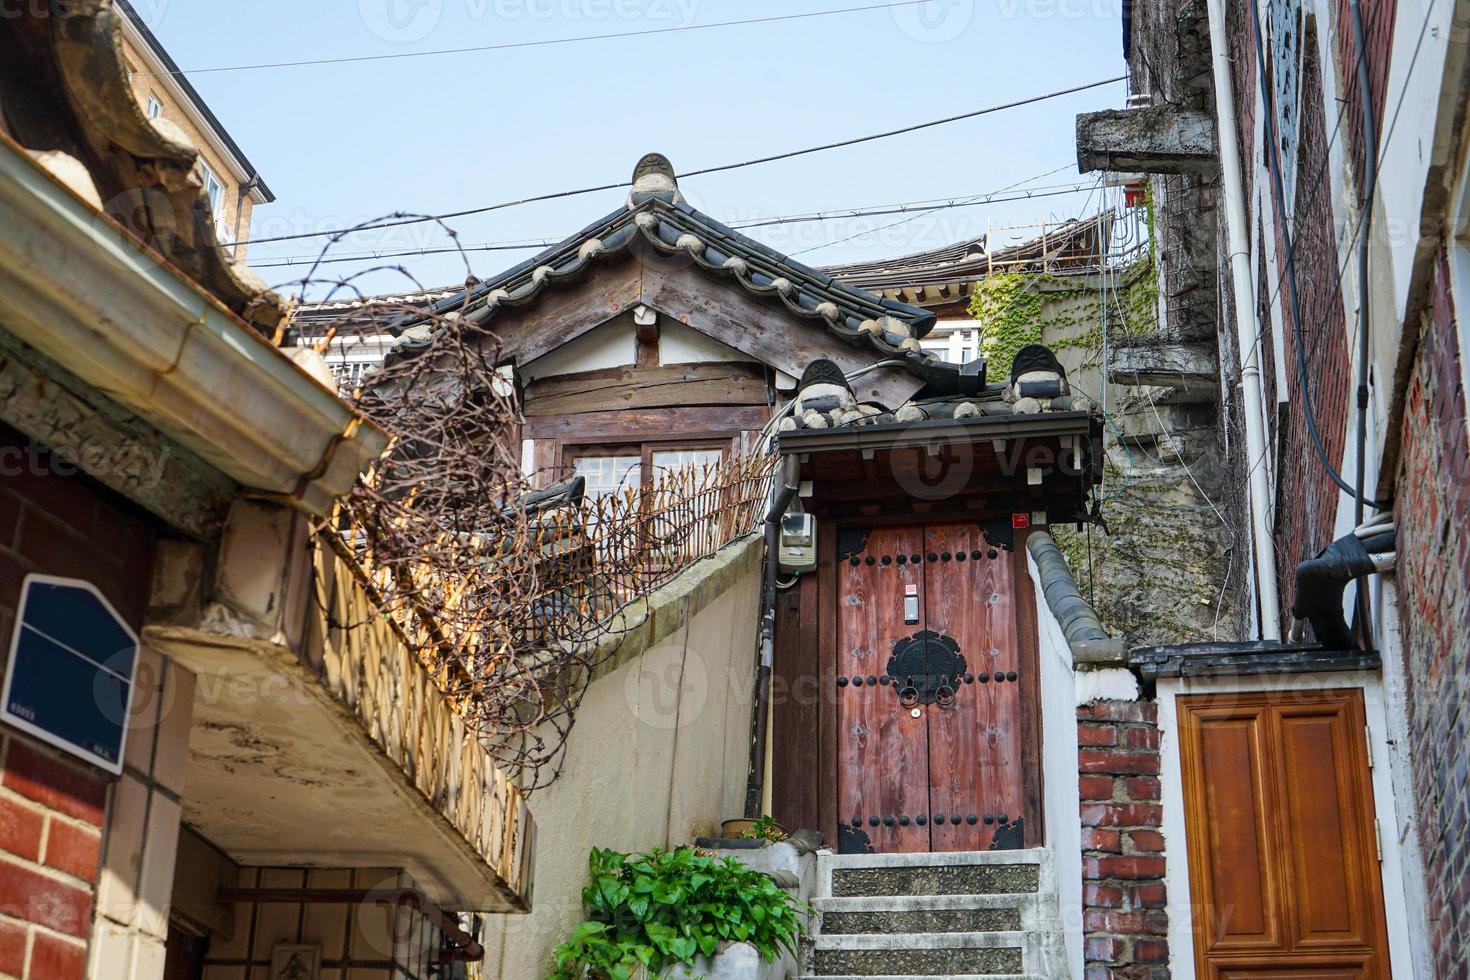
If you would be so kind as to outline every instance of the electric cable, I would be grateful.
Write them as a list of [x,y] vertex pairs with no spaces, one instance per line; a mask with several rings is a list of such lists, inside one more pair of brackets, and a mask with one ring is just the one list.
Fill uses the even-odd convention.
[[[865,143],[948,124],[1069,95],[1125,80],[1127,75],[1121,75],[895,129],[756,158],[677,173],[676,177],[681,178],[719,173]],[[630,180],[537,195],[479,207],[428,215],[404,216],[378,222],[371,222],[351,228],[298,233],[254,239],[251,244],[339,236],[351,233],[470,216],[548,200],[562,199],[631,186]]]
[[[1379,501],[1366,500],[1360,488],[1356,489],[1343,478],[1331,461],[1322,442],[1312,402],[1308,377],[1302,315],[1296,277],[1294,236],[1286,214],[1279,145],[1276,136],[1276,109],[1275,98],[1266,72],[1259,12],[1253,0],[1250,4],[1258,75],[1265,111],[1263,115],[1263,142],[1269,149],[1268,173],[1271,179],[1271,189],[1284,248],[1288,298],[1292,315],[1297,381],[1303,404],[1303,417],[1315,456],[1334,484],[1361,504],[1365,502],[1377,509],[1383,509],[1385,505]],[[1360,78],[1366,69],[1366,62],[1358,64]],[[1366,364],[1360,363],[1360,370],[1366,370]]]
[[536,40],[418,51],[355,56],[182,69],[166,72],[134,72],[137,77],[152,77],[167,75],[182,77],[191,75],[397,60],[529,48],[595,41],[709,30],[728,27],[773,23],[917,6],[940,0],[898,0],[894,2],[700,24]]
[[[542,249],[556,245],[559,240],[544,239],[537,241],[511,242],[492,242],[469,245],[382,252],[361,252],[348,255],[311,255],[249,264],[256,269],[365,260],[453,253],[508,251]],[[870,209],[855,209],[797,215],[733,223],[729,226],[735,230],[907,213],[931,202],[924,201]],[[927,210],[924,214],[945,210],[1076,194],[1086,190],[1086,185],[1078,184],[1055,190],[1040,190],[1004,197],[997,197],[1018,184],[986,194],[962,199],[952,198]],[[878,228],[858,234],[870,234]]]

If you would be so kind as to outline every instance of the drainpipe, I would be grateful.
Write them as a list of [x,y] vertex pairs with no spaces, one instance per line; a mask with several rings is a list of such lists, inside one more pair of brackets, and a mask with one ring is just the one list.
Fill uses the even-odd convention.
[[757,683],[753,738],[744,816],[751,818],[759,818],[764,791],[766,738],[774,644],[775,606],[779,569],[778,550],[781,518],[799,490],[800,462],[797,456],[787,456],[782,463],[780,482],[775,486],[772,503],[764,520],[765,558],[765,582],[762,599],[762,623],[760,639],[760,662]]
[[1254,308],[1245,198],[1238,150],[1239,145],[1229,51],[1226,38],[1224,0],[1207,0],[1222,190],[1225,203],[1235,324],[1241,359],[1241,389],[1246,421],[1247,463],[1249,467],[1249,495],[1257,590],[1260,608],[1260,639],[1280,640],[1280,613],[1274,540],[1271,534],[1269,483],[1264,463],[1267,458],[1263,398],[1260,382],[1260,345],[1252,321]]

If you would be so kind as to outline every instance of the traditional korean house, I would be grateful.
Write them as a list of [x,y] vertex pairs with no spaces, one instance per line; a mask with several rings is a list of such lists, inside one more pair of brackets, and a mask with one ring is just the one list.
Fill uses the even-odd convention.
[[[732,661],[730,685],[754,694],[749,776],[738,779],[749,817],[768,812],[786,827],[820,829],[828,847],[813,896],[827,904],[805,971],[819,975],[999,972],[1081,977],[1081,930],[1066,936],[1056,912],[1058,896],[1081,900],[1075,656],[1118,654],[1077,592],[1049,531],[1092,520],[1092,491],[1101,478],[1101,420],[1087,399],[1072,393],[1058,358],[1040,344],[1024,348],[1004,377],[990,378],[983,357],[953,364],[921,343],[937,320],[933,312],[841,281],[748,239],[686,203],[667,159],[651,154],[637,164],[627,204],[526,263],[429,303],[435,326],[408,317],[372,332],[397,336],[389,366],[418,355],[440,331],[470,322],[499,338],[495,358],[523,400],[523,465],[542,486],[581,476],[586,494],[632,494],[686,468],[738,457],[777,457],[765,522],[764,587],[743,599],[738,615],[761,626],[745,665]],[[561,821],[563,855],[538,856],[541,880],[579,880],[582,855],[606,825]],[[899,926],[936,891],[919,879],[932,873],[960,876],[943,922],[930,930]],[[577,784],[619,763],[601,738],[595,748],[571,746],[562,779]],[[864,891],[843,885],[844,877],[877,867],[898,876]],[[877,910],[838,927],[844,902]],[[685,650],[723,642],[689,627]],[[947,931],[936,943],[889,932]],[[559,819],[549,796],[542,821]]]

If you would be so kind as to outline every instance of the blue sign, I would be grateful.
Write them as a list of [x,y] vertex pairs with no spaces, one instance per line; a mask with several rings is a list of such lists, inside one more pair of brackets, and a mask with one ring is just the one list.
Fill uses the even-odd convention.
[[0,708],[0,718],[49,744],[115,774],[121,773],[128,713],[139,645],[137,636],[94,585],[84,581],[32,574],[24,580]]

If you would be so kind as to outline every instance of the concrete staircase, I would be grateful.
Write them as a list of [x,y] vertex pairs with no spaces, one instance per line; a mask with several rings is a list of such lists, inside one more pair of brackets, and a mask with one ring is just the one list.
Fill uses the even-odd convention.
[[802,957],[803,977],[837,979],[947,977],[965,980],[1016,980],[1023,977],[1065,980],[1068,976],[1051,855],[1043,849],[982,852],[862,855],[818,854],[815,898],[816,920]]

